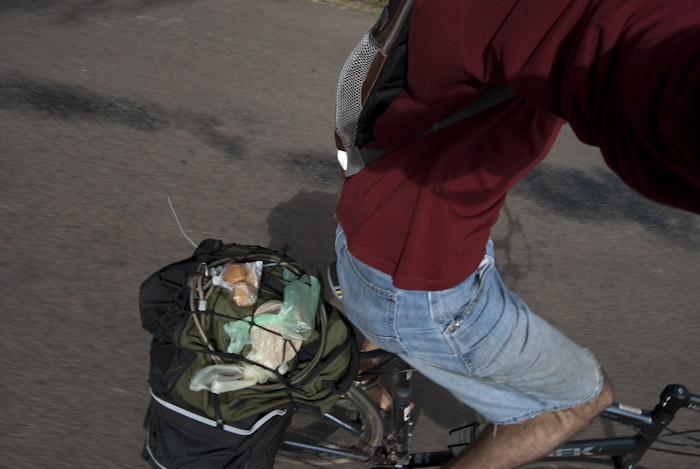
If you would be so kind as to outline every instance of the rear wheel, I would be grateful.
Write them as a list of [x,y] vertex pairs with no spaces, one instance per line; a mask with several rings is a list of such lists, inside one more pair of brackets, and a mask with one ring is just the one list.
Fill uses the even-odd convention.
[[277,461],[294,462],[310,465],[330,466],[338,463],[350,468],[353,462],[359,467],[364,467],[364,462],[372,456],[376,447],[381,444],[384,432],[384,424],[380,413],[373,401],[360,389],[351,387],[326,415],[321,416],[317,413],[301,410],[294,414],[291,424],[285,435],[285,441],[277,454]]

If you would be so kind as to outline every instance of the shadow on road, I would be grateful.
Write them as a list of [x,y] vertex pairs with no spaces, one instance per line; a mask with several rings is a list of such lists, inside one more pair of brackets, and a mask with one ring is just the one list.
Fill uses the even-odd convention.
[[288,243],[292,248],[288,255],[298,261],[309,271],[313,273],[316,266],[324,266],[335,260],[334,241],[337,223],[335,212],[338,197],[336,193],[321,191],[300,191],[290,200],[280,204],[273,209],[267,219],[270,239],[267,245],[274,249],[278,249]]
[[696,217],[688,213],[655,203],[634,192],[610,171],[601,169],[584,171],[570,168],[558,168],[550,165],[542,164],[537,167],[513,190],[513,194],[517,194],[533,200],[547,210],[565,217],[578,220],[604,223],[635,222],[651,233],[668,241],[679,244],[686,248],[695,250],[700,248],[700,243],[696,234]]

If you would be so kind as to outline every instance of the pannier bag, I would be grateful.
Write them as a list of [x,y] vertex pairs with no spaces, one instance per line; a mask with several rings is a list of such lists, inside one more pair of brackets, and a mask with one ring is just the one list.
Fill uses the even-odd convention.
[[439,120],[423,131],[389,148],[380,148],[365,146],[374,140],[374,123],[388,108],[393,101],[405,88],[407,83],[409,32],[414,0],[389,0],[379,18],[364,35],[346,60],[341,72],[337,89],[335,138],[339,162],[347,178],[354,175],[371,162],[403,144],[467,118],[516,96],[515,92],[505,85],[495,85],[488,88],[467,106]]
[[270,468],[294,411],[303,408],[326,412],[351,385],[359,364],[357,346],[351,327],[337,310],[322,300],[319,281],[286,255],[263,247],[224,243],[210,239],[202,242],[191,257],[167,266],[154,273],[141,286],[139,303],[143,328],[153,335],[150,354],[149,377],[151,400],[144,425],[147,435],[142,457],[156,468]]

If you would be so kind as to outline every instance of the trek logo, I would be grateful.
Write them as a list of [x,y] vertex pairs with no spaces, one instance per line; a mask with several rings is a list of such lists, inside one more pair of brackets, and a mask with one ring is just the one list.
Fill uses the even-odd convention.
[[548,454],[549,457],[559,457],[584,456],[591,456],[594,454],[593,451],[596,447],[590,447],[566,448],[556,450],[553,452]]

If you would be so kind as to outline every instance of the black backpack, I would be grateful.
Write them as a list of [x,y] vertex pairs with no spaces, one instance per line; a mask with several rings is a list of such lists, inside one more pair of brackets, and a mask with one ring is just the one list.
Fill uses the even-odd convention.
[[[280,336],[279,331],[262,324],[254,314],[268,305],[284,300],[286,287],[293,282],[311,281],[298,264],[286,255],[264,247],[222,243],[217,240],[204,240],[190,258],[169,265],[152,274],[141,286],[139,302],[143,327],[153,335],[150,354],[149,377],[151,401],[145,422],[147,435],[142,457],[156,468],[270,468],[294,411],[303,408],[326,412],[351,385],[359,365],[357,344],[351,327],[340,312],[319,298],[314,328],[306,331],[304,340],[284,340],[282,350],[294,347],[293,358],[284,365],[288,370],[282,374],[281,367],[269,368],[249,359],[251,346],[244,343],[233,352],[229,352],[232,340],[224,331],[224,324],[239,324],[249,331],[260,330]],[[267,370],[271,380],[234,391],[216,393],[206,389],[192,390],[193,378],[199,371],[218,363],[228,365],[250,365],[256,369]],[[249,306],[238,306],[231,291],[212,282],[214,270],[229,265],[252,263],[261,267],[257,295]]]
[[[408,64],[408,37],[414,0],[389,0],[378,20],[365,34],[347,59],[341,72],[337,92],[335,137],[339,161],[346,177],[354,175],[371,162],[399,146],[381,149],[364,148],[374,137],[373,130],[376,119],[381,115],[404,88]],[[504,85],[493,85],[466,107],[435,123],[422,132],[404,141],[400,145],[460,121],[516,96],[513,90]]]

